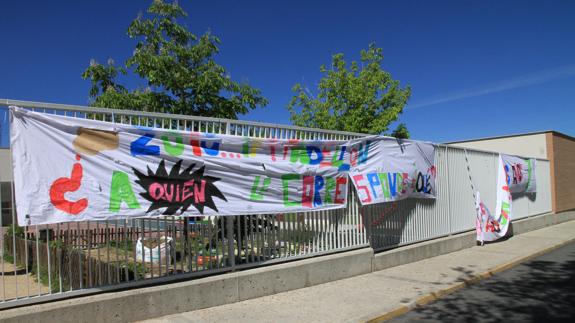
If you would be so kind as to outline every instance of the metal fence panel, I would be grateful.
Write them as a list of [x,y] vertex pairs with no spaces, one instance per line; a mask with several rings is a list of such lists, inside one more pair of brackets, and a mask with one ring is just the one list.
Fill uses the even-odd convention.
[[437,147],[435,159],[437,170],[437,199],[409,199],[388,203],[371,205],[362,207],[367,216],[370,228],[371,246],[377,250],[387,249],[403,245],[446,235],[450,232],[449,210],[450,206],[449,199],[449,187],[448,183],[449,173],[447,159],[447,147]]
[[[449,171],[449,178],[448,185],[449,189],[450,217],[450,232],[459,232],[469,230],[474,224],[475,207],[474,206],[475,202],[473,198],[473,192],[467,171],[467,164],[465,160],[465,153],[462,149],[448,148],[448,155],[447,155]],[[472,167],[472,173],[480,173],[479,167]],[[469,152],[470,158],[475,155]],[[475,178],[480,176],[475,174],[474,179],[476,182]],[[476,184],[478,189],[480,185]]]
[[[368,206],[363,208],[365,213],[369,214],[371,246],[377,250],[383,250],[399,246],[474,229],[476,216],[474,196],[467,168],[468,164],[474,188],[481,193],[481,199],[490,208],[491,212],[495,212],[496,200],[496,189],[499,160],[497,153],[471,150],[466,151],[461,148],[440,146],[436,149],[437,181],[437,196],[435,200],[413,199],[384,204]],[[513,205],[513,214],[515,220],[534,215],[551,212],[549,161],[539,159],[537,168],[538,192],[536,196],[514,196]],[[464,158],[467,152],[468,159]]]
[[534,197],[528,199],[528,206],[529,216],[531,216],[551,212],[552,204],[551,189],[550,166],[550,162],[546,160],[537,160],[536,172],[537,188],[537,192]]
[[512,194],[512,220],[515,220],[524,218],[530,216],[528,208],[528,204],[529,200],[533,196],[530,194]]

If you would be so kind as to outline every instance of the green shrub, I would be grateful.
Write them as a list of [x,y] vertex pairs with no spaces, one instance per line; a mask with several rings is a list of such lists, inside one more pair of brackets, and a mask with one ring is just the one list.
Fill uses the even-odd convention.
[[11,224],[13,225],[8,226],[5,232],[4,237],[5,239],[10,238],[11,238],[14,236],[22,238],[26,237],[25,236],[25,232],[24,227],[21,227],[15,224]]

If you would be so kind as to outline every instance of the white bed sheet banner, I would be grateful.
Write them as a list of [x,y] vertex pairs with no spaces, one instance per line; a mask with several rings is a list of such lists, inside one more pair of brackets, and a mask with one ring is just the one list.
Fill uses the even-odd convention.
[[536,163],[536,159],[526,159],[515,156],[499,154],[497,185],[497,199],[494,217],[489,211],[480,198],[479,192],[477,192],[476,200],[477,220],[476,224],[477,240],[481,242],[486,241],[495,241],[506,235],[513,216],[512,207],[512,193],[536,193],[536,187],[535,169]]
[[353,159],[351,166],[350,177],[357,191],[361,204],[366,205],[399,200],[412,197],[417,198],[435,198],[436,190],[435,146],[431,143],[418,141],[404,140],[386,137],[369,137],[364,139],[358,144],[353,146],[351,154],[360,156]]
[[147,128],[33,112],[11,106],[11,143],[14,171],[15,196],[19,225],[44,224],[75,221],[153,217],[162,215],[193,216],[285,213],[345,207],[348,194],[348,172],[352,157],[348,150],[349,141],[312,141],[263,139]]

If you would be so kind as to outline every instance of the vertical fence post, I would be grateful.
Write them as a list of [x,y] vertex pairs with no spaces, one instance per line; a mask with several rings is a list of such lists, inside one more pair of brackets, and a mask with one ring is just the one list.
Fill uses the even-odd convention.
[[452,211],[451,202],[449,174],[450,173],[449,168],[449,150],[447,144],[445,147],[445,159],[446,171],[445,171],[447,183],[445,190],[447,195],[448,207],[448,234],[451,235],[452,233],[453,212]]
[[[227,264],[233,271],[235,268],[235,257],[234,234],[234,218],[231,216],[226,216],[226,235],[228,242],[228,257]],[[231,123],[227,120],[226,125],[225,134],[230,135],[231,131],[230,126],[231,128]]]
[[226,234],[228,242],[228,261],[227,265],[232,268],[233,271],[235,268],[235,257],[234,236],[234,230],[233,226],[234,220],[232,216],[226,216]]
[[376,248],[373,237],[373,229],[372,224],[373,220],[373,207],[365,206],[364,206],[361,211],[363,223],[363,225],[365,229],[365,233],[367,241],[367,242],[372,249],[376,249]]
[[[17,269],[18,261],[17,263],[16,244],[16,232],[15,232],[17,224],[17,216],[15,208],[15,203],[14,188],[13,181],[10,185],[11,191],[11,202],[12,206],[11,210],[12,220],[12,227],[11,225],[12,232],[13,254],[14,274],[15,278],[16,299],[20,298],[19,297],[18,283],[17,274]],[[10,143],[10,157],[12,160],[12,147]],[[25,235],[27,230],[27,226],[25,226],[24,229]],[[13,172],[13,168],[11,171]]]

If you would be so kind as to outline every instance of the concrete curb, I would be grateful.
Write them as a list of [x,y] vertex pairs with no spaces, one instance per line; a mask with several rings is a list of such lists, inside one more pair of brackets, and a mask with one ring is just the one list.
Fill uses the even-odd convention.
[[410,304],[406,305],[400,306],[379,316],[367,320],[366,323],[372,323],[383,322],[400,316],[420,306],[428,304],[468,286],[478,283],[499,273],[512,268],[522,263],[560,248],[575,241],[575,238],[568,240],[526,256],[520,257],[507,263],[495,267],[482,273],[473,276],[461,282],[456,283],[450,286],[427,294],[419,298]]
[[372,271],[378,271],[397,266],[418,261],[472,247],[476,245],[476,234],[474,230],[473,232],[466,232],[457,234],[409,245],[386,251],[381,252],[374,255]]

